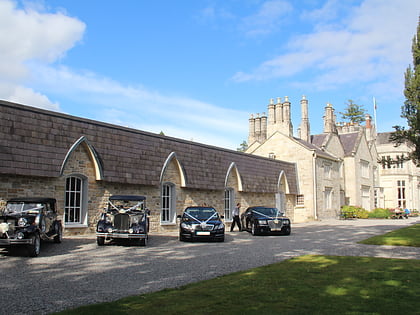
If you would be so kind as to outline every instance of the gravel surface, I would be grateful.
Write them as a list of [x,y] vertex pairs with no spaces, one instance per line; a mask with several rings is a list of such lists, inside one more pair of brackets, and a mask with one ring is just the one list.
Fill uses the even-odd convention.
[[234,272],[281,261],[289,258],[307,254],[366,256],[411,259],[420,259],[420,248],[407,247],[362,245],[355,242],[366,238],[416,223],[420,223],[420,217],[406,220],[327,220],[293,225],[291,236],[253,236],[246,232],[227,232],[225,243],[201,242],[190,243],[178,241],[177,233],[166,235],[151,234],[147,247],[136,246],[110,245],[97,247],[95,235],[80,237],[66,237],[62,244],[42,243],[40,256],[36,258],[26,257],[24,251],[17,251],[10,254],[0,249],[0,268],[2,279],[0,287],[1,309],[0,314],[45,314],[86,304],[115,300],[122,297],[174,287]]

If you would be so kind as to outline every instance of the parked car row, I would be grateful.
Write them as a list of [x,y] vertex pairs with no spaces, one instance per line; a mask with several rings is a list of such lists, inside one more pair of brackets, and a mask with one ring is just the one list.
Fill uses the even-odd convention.
[[[45,241],[49,240],[60,244],[62,240],[63,230],[62,223],[57,213],[56,200],[52,198],[16,198],[8,200],[6,206],[0,213],[0,247],[11,249],[17,246],[26,246],[29,256],[38,256],[40,252],[41,240]],[[104,246],[106,241],[117,242],[122,240],[141,245],[146,247],[149,236],[150,225],[149,220],[150,211],[146,208],[146,197],[134,195],[114,195],[109,198],[107,205],[101,214],[96,227],[96,237],[98,246]],[[179,215],[179,241],[212,240],[221,242],[225,241],[225,225],[222,220],[224,216],[219,215],[215,208],[207,206],[193,206],[185,208],[183,215]],[[249,207],[241,216],[242,228],[253,235],[268,234],[276,234],[291,235],[291,221],[276,208],[258,206],[260,207]]]

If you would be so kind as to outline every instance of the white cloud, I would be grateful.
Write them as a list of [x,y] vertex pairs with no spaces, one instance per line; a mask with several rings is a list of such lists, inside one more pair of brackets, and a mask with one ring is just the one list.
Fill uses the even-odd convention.
[[[294,37],[288,44],[286,48],[287,52],[264,62],[250,72],[238,72],[233,76],[233,80],[238,82],[256,80],[267,80],[271,79],[289,77],[306,72],[311,74],[306,79],[298,78],[301,82],[306,81],[313,87],[321,89],[331,88],[357,81],[366,83],[374,81],[385,82],[389,88],[401,85],[401,74],[411,61],[411,41],[416,29],[420,7],[420,2],[413,0],[398,1],[366,0],[357,7],[344,9],[336,6],[336,1],[328,1],[322,9],[312,12],[304,12],[303,17],[316,22],[311,33]],[[341,10],[341,14],[345,11],[346,15],[338,18],[337,12]],[[326,19],[327,13],[330,14],[330,19]]]
[[258,11],[254,14],[246,17],[242,19],[241,28],[245,30],[246,35],[254,37],[268,34],[278,29],[282,22],[284,17],[293,10],[292,6],[288,2],[281,0],[272,0],[263,2],[261,6]]
[[[56,61],[60,58],[81,39],[85,29],[85,24],[78,20],[67,16],[61,13],[43,13],[33,9],[33,5],[22,9],[18,8],[16,2],[5,0],[0,0],[0,93],[0,97],[6,99],[19,101],[28,100],[33,105],[50,109],[57,108],[57,104],[53,103],[46,97],[23,86],[31,73],[26,63],[36,61],[46,65]],[[11,87],[10,84],[15,84],[15,87]]]

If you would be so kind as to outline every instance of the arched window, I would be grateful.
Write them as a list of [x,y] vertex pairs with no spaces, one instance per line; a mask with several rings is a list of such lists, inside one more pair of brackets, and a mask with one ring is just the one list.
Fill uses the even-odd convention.
[[70,176],[66,178],[65,195],[64,220],[66,225],[85,225],[87,221],[86,214],[87,214],[85,202],[86,190],[85,183],[86,179],[78,176]]
[[161,223],[172,223],[174,222],[175,214],[175,205],[176,200],[175,185],[172,183],[164,183],[161,187]]

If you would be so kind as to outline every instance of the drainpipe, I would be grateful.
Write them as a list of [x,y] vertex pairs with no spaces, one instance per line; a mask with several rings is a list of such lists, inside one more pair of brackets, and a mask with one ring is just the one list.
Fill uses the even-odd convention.
[[316,220],[318,219],[317,210],[317,179],[316,164],[316,160],[317,156],[315,151],[313,151],[313,157],[312,161],[313,167],[313,181],[314,199],[313,209],[314,213],[314,219]]

